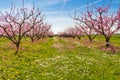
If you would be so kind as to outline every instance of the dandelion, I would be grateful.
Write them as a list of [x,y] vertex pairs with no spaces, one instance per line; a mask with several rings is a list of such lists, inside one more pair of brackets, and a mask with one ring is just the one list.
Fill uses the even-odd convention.
[[24,76],[27,78],[30,76],[28,75]]
[[16,75],[17,74],[20,72],[16,71]]

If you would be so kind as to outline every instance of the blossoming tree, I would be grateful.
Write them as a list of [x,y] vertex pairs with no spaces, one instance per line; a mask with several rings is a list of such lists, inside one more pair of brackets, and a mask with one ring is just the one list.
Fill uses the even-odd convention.
[[39,9],[35,9],[33,5],[33,8],[31,10],[27,9],[24,5],[24,3],[23,1],[22,7],[16,8],[12,5],[11,10],[9,11],[1,12],[0,15],[0,28],[2,28],[2,30],[3,30],[6,37],[7,38],[16,46],[16,50],[15,54],[17,54],[19,50],[21,41],[24,36],[25,36],[27,32],[31,31],[32,27],[33,29],[34,27],[37,23],[41,22],[42,17],[41,19],[40,16],[41,18],[41,11],[40,13]]

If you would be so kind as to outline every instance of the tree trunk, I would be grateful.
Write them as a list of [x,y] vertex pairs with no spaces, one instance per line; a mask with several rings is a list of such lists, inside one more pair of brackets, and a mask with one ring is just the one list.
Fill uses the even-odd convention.
[[77,37],[80,41],[81,37],[81,36],[77,36]]
[[92,44],[92,39],[90,38],[89,39],[89,40]]
[[90,42],[92,43],[92,39],[91,36],[92,35],[88,36]]
[[17,55],[19,51],[19,47],[20,45],[19,41],[16,45],[16,50],[15,55]]
[[75,38],[75,36],[71,36],[73,37],[74,40]]
[[32,38],[31,37],[31,42],[34,43],[34,39]]
[[110,42],[110,38],[106,38],[106,47],[109,47],[110,45],[109,40]]

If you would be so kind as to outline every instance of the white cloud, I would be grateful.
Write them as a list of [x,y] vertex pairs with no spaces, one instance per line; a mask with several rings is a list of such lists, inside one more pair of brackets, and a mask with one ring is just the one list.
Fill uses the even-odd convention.
[[45,14],[65,14],[63,12],[59,11],[53,11],[55,12],[52,11],[50,12],[45,12]]
[[[69,26],[69,25],[73,25],[74,23],[73,19],[72,19],[69,17],[48,17],[47,20],[48,22],[52,24],[52,29],[54,33],[57,33],[61,31],[65,31],[63,30]],[[51,22],[52,22],[53,23],[51,23]]]

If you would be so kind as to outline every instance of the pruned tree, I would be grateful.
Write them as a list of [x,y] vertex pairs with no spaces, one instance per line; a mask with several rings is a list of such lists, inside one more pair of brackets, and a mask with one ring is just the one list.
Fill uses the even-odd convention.
[[[45,17],[39,9],[39,7],[35,12],[35,8],[33,4],[33,8],[32,11],[33,17],[32,15],[30,19],[29,20],[29,24],[31,25],[28,25],[32,27],[32,28],[29,32],[28,31],[26,35],[31,39],[32,43],[36,40],[36,36],[38,31],[37,29],[40,28],[37,26],[42,26],[40,25],[44,24]],[[36,15],[35,16],[35,14],[36,14]]]
[[[120,31],[120,6],[118,12],[117,10],[117,15],[115,16],[116,22],[116,26],[118,27],[117,31],[119,32]],[[118,30],[119,30],[119,31],[118,31]]]
[[95,6],[95,11],[96,9],[97,13],[94,17],[91,12],[89,10],[89,14],[91,14],[89,17],[90,17],[90,22],[94,24],[95,24],[95,26],[91,26],[91,28],[92,28],[97,32],[105,37],[106,47],[110,47],[110,40],[113,35],[120,29],[120,26],[116,25],[117,23],[118,25],[117,18],[116,19],[115,15],[108,15],[109,11],[109,8],[111,4],[110,4],[105,7],[98,7],[96,8]]
[[3,37],[4,33],[3,29],[1,27],[0,29],[0,38]]
[[69,27],[63,32],[59,32],[59,36],[62,37],[70,37],[75,38],[76,36],[79,40],[82,34],[83,36],[83,33],[81,29],[81,28],[76,27],[76,24],[75,27]]
[[[86,34],[88,36],[89,36],[87,32],[91,32],[89,34],[92,32],[97,32],[95,33],[100,34],[104,36],[105,37],[106,47],[109,47],[110,45],[110,39],[120,28],[119,24],[120,24],[119,22],[118,24],[119,20],[119,17],[118,19],[119,11],[116,17],[116,15],[110,15],[109,13],[109,9],[111,4],[111,0],[110,0],[110,4],[104,7],[97,7],[94,5],[95,6],[91,6],[93,7],[92,10],[87,9],[87,11],[85,15],[82,15],[82,17],[78,16],[77,17],[75,13],[75,16],[72,18],[74,19],[80,22],[81,22],[80,26]],[[88,28],[89,30],[89,31],[87,30]],[[93,10],[94,7],[94,12]]]
[[76,32],[76,36],[79,40],[81,37],[82,36],[84,35],[83,29],[82,31],[81,27],[79,27],[76,25],[75,24]]
[[41,25],[38,25],[38,29],[37,27],[36,31],[37,32],[36,36],[38,40],[42,38],[46,37],[50,34],[48,33],[51,32],[51,25],[50,25],[46,23],[45,23]]
[[79,15],[76,14],[76,11],[74,16],[70,16],[77,22],[75,22],[78,28],[80,28],[83,32],[88,38],[91,43],[93,40],[97,35],[97,32],[91,27],[95,26],[94,23],[91,23],[90,18],[91,14],[89,12],[87,8],[87,12],[83,14],[82,12],[80,15]]
[[30,30],[32,31],[27,32],[27,34],[26,35],[31,39],[32,43],[36,40],[38,40],[45,37],[50,36],[51,38],[54,34],[51,30],[51,25],[48,24],[43,21],[41,22],[43,23],[38,23]]
[[48,38],[49,37],[53,37],[54,36],[54,32],[51,30],[50,29],[47,33]]
[[40,9],[35,9],[33,5],[33,8],[31,10],[27,9],[24,5],[24,2],[23,2],[21,7],[19,8],[15,8],[12,4],[11,10],[9,11],[1,12],[0,17],[0,28],[2,28],[6,37],[7,38],[16,46],[16,50],[15,54],[19,54],[18,53],[20,46],[20,44],[22,39],[26,34],[28,32],[32,30],[37,23],[41,22],[41,19],[38,19],[41,14],[42,13],[38,10]]

